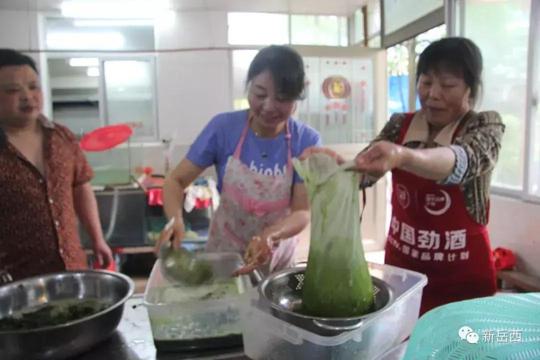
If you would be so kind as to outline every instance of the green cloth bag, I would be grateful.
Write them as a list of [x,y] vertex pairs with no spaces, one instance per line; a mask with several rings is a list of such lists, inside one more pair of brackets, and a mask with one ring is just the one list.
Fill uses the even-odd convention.
[[311,239],[307,265],[302,292],[303,312],[308,315],[322,317],[353,317],[363,315],[371,311],[374,303],[373,286],[364,254],[360,230],[359,173],[351,171],[336,171],[338,166],[333,158],[323,153],[317,153],[302,161],[293,159],[295,170],[303,177],[310,201],[311,209]]

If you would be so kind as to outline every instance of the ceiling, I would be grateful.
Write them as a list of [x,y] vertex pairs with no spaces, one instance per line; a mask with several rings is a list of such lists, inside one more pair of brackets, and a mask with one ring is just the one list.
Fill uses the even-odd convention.
[[[359,7],[367,2],[367,0],[167,0],[169,4],[169,9],[180,11],[196,11],[205,10],[228,11],[261,12],[272,12],[308,14],[319,14],[350,15]],[[0,10],[16,10],[59,11],[62,0],[0,0]],[[131,0],[117,0],[129,3]],[[114,0],[104,0],[111,3]],[[91,0],[97,2],[102,0]]]

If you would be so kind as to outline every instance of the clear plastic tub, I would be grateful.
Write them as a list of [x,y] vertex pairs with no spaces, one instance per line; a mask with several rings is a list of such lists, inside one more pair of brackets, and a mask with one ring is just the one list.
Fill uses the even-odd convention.
[[230,274],[244,263],[239,254],[235,253],[197,253],[198,258],[209,261],[212,267],[214,277],[212,282],[197,286],[182,286],[169,282],[162,274],[159,258],[154,265],[145,290],[144,300],[148,313],[155,345],[158,350],[165,351],[199,350],[221,347],[241,346],[242,340],[242,330],[239,311],[240,295],[252,288],[251,282],[248,276],[243,276],[231,278]]
[[243,337],[245,354],[253,359],[274,359],[278,360],[297,359],[323,360],[332,359],[357,359],[368,360],[375,359],[386,351],[402,342],[410,335],[419,315],[419,311],[423,287],[427,284],[426,275],[392,266],[369,263],[371,275],[384,281],[391,292],[390,305],[379,311],[365,317],[362,324],[357,329],[334,336],[322,336],[290,324],[272,315],[271,311],[259,297],[259,293],[254,289],[247,292],[242,297],[242,303],[241,312],[243,324]]

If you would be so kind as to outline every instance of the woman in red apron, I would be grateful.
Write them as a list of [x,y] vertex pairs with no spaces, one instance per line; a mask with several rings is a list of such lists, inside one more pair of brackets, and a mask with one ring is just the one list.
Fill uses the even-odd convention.
[[491,174],[497,160],[504,128],[499,115],[495,112],[473,112],[472,108],[477,98],[482,69],[482,57],[479,49],[472,41],[462,38],[445,38],[430,44],[420,56],[417,69],[417,89],[422,109],[413,114],[395,114],[369,148],[356,157],[358,169],[378,178],[388,171],[392,170],[392,216],[385,251],[385,263],[424,273],[428,276],[428,284],[424,290],[421,308],[421,314],[441,304],[472,298],[493,295],[496,290],[495,271],[486,227],[489,214],[489,189]]
[[173,229],[162,233],[161,239],[168,239],[172,236],[177,247],[184,235],[184,224],[182,218],[182,206],[185,188],[200,175],[206,167],[214,165],[218,176],[218,188],[220,192],[220,203],[212,218],[206,250],[244,253],[247,263],[238,273],[246,273],[258,267],[265,273],[294,265],[294,252],[297,242],[297,236],[309,222],[308,200],[304,184],[292,168],[292,157],[297,156],[307,147],[320,144],[320,137],[316,131],[290,117],[304,89],[304,70],[302,58],[293,49],[283,46],[271,46],[261,50],[254,59],[248,71],[248,100],[250,108],[246,110],[220,114],[213,118],[193,143],[187,155],[166,179],[164,186],[164,209],[167,216],[175,218]]
[[388,171],[392,171],[392,215],[385,250],[385,263],[427,274],[428,283],[423,292],[421,313],[446,303],[494,294],[496,290],[495,271],[486,227],[489,214],[489,188],[492,172],[498,157],[504,128],[498,113],[491,111],[475,113],[472,109],[477,98],[482,68],[482,58],[479,48],[471,41],[464,38],[444,38],[429,45],[419,57],[417,69],[417,90],[422,109],[413,114],[394,114],[374,141],[356,157],[357,168],[374,180],[380,178]]

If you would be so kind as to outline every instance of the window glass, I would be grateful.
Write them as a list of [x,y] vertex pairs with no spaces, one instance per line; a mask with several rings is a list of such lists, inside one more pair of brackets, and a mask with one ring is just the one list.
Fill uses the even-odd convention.
[[362,9],[358,9],[354,12],[353,21],[354,21],[353,28],[353,43],[361,43],[363,42],[365,37],[364,34],[364,17]]
[[155,122],[153,70],[153,63],[150,59],[144,60],[133,60],[105,60],[103,64],[104,71],[105,93],[107,116],[108,124],[123,123],[128,123],[132,125],[134,129],[134,136],[140,139],[144,138],[151,139],[155,136]]
[[342,32],[346,34],[346,17],[330,16],[296,15],[291,15],[291,43],[301,45],[317,45],[340,46],[347,46],[346,37],[342,40]]
[[499,158],[493,180],[494,185],[505,187],[522,191],[524,162],[526,92],[530,4],[531,0],[503,0],[495,2],[488,2],[477,0],[468,0],[465,15],[465,35],[473,40],[481,49],[484,61],[483,88],[483,96],[476,108],[484,110],[495,110],[499,112],[506,126]]
[[46,22],[46,43],[47,49],[56,50],[140,50],[148,51],[154,49],[154,30],[153,25],[148,23],[125,20],[123,22],[103,21],[99,23],[74,19],[56,18],[48,18]]
[[99,64],[98,58],[84,58],[72,57],[70,58],[52,58],[48,59],[48,70],[50,82],[52,101],[52,116],[54,120],[70,128],[75,134],[79,135],[92,130],[102,125],[100,118],[99,95],[99,77],[89,76],[94,74],[89,70],[98,68]]
[[403,27],[412,23],[416,20],[444,6],[444,0],[383,0],[385,22],[384,26],[385,34],[389,34]]
[[288,16],[284,14],[256,13],[234,13],[228,13],[228,43],[234,45],[258,45],[281,44],[289,44],[289,35]]
[[[367,20],[368,24],[367,28],[368,34],[368,39],[372,39],[376,37],[380,37],[381,29],[381,17],[380,0],[369,0],[367,6]],[[380,38],[379,43],[377,46],[380,46]]]
[[409,53],[407,44],[409,41],[395,45],[387,49],[388,95],[388,116],[394,113],[408,111],[409,95]]
[[94,57],[63,56],[49,58],[47,62],[50,81],[53,119],[66,126],[79,136],[102,126],[118,123],[128,123],[134,127],[133,140],[142,141],[157,139],[155,86],[154,88],[155,66],[152,58],[146,56],[132,59],[104,60],[98,56]]

